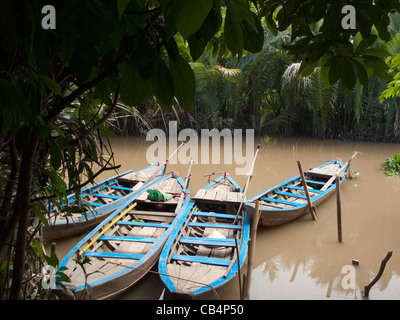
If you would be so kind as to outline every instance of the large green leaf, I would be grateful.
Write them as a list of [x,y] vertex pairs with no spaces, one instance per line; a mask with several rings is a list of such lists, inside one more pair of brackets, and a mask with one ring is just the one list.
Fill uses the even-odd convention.
[[1,128],[1,132],[4,133],[11,129],[13,133],[16,133],[20,127],[22,122],[28,121],[30,115],[30,111],[29,106],[21,89],[14,86],[9,82],[0,78],[0,114],[2,119]]
[[244,0],[226,0],[225,2],[227,7],[225,20],[224,35],[226,44],[229,50],[234,54],[241,56],[243,49],[253,52],[257,52],[262,49],[264,37],[264,31],[258,17],[250,9],[248,2]]
[[174,96],[174,86],[172,77],[170,72],[168,68],[162,59],[158,59],[156,66],[154,77],[154,93],[158,103],[161,107],[165,109],[169,109],[172,105]]
[[211,9],[213,4],[213,0],[169,0],[162,0],[161,4],[165,14],[165,18],[167,26],[167,34],[172,37],[173,29],[172,25],[177,29],[182,36],[186,39],[200,28]]
[[145,79],[140,75],[138,64],[133,59],[121,68],[121,72],[122,76],[120,88],[120,96],[122,101],[131,106],[136,105],[143,103],[148,100],[151,96],[153,92],[153,85],[152,76]]
[[243,35],[240,23],[238,12],[232,10],[228,7],[226,13],[224,31],[224,36],[226,44],[228,48],[234,55],[236,54],[241,55],[243,48]]
[[118,11],[120,18],[121,18],[126,8],[129,4],[131,0],[118,0]]
[[[262,49],[264,40],[264,30],[259,20],[255,14],[251,13],[254,23],[252,24],[245,20],[242,23],[243,39],[244,45],[244,49],[250,52],[254,53],[258,52]],[[254,29],[254,24],[256,27],[256,32]]]
[[188,39],[190,50],[191,55],[194,61],[198,59],[202,54],[206,46],[213,36],[219,29],[221,25],[222,21],[221,13],[218,11],[211,10],[198,31],[191,35]]
[[193,105],[195,96],[195,78],[194,73],[188,62],[179,56],[176,60],[170,59],[170,69],[173,80],[175,91],[175,95],[181,107],[185,110],[189,110],[192,105]]

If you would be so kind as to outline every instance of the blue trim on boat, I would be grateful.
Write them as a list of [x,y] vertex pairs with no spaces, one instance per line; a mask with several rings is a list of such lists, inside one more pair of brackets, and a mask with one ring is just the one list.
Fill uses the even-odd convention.
[[123,196],[119,196],[108,194],[104,194],[94,193],[93,196],[100,197],[109,198],[117,200],[123,198]]
[[188,226],[195,227],[199,227],[206,228],[204,227],[215,228],[219,228],[232,229],[236,229],[240,230],[241,228],[241,226],[240,225],[224,224],[210,223],[194,222],[190,222],[189,221]]
[[298,194],[289,192],[279,191],[274,192],[277,194],[284,195],[290,197],[294,197],[303,199],[307,199],[305,195]]
[[279,199],[272,198],[266,197],[262,197],[261,199],[265,201],[273,202],[278,203],[285,204],[293,206],[298,206],[304,204],[302,203],[297,203],[283,200]]
[[145,237],[138,237],[120,236],[110,236],[104,235],[100,237],[99,236],[99,240],[104,241],[126,241],[135,242],[154,243],[156,239],[157,238]]
[[84,256],[101,258],[126,259],[134,259],[138,260],[142,259],[144,255],[140,254],[129,254],[125,253],[105,252],[94,252],[86,251],[84,254]]
[[[287,185],[287,188],[292,189],[303,191],[304,191],[304,188],[303,187],[293,186]],[[317,189],[309,188],[307,189],[311,192],[318,193],[322,193],[324,192]]]
[[214,265],[227,267],[231,264],[231,260],[219,258],[214,258],[199,256],[179,255],[175,254],[171,256],[172,261],[173,260],[177,260],[191,262],[197,262],[210,265]]
[[[221,218],[228,219],[235,219],[236,217],[236,215],[235,215],[220,213],[206,212],[196,211],[192,213],[194,216],[209,217]],[[236,218],[239,220],[243,219],[242,218],[242,216],[240,215]]]
[[211,246],[215,246],[222,247],[220,246],[229,247],[235,247],[235,239],[227,239],[213,238],[193,237],[181,237],[179,242],[183,244],[191,244],[198,245]]
[[147,227],[164,228],[168,228],[169,224],[150,223],[142,222],[124,221],[119,221],[115,224],[120,225],[138,226]]

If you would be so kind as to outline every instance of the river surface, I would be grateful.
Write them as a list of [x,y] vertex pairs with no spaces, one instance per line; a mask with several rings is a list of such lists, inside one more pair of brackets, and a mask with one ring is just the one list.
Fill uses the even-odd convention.
[[[289,224],[273,227],[258,227],[251,282],[250,299],[255,300],[292,299],[344,299],[348,300],[365,299],[362,293],[365,287],[378,273],[381,262],[389,251],[393,251],[393,255],[388,262],[381,279],[370,289],[369,300],[400,299],[400,177],[388,177],[379,166],[386,158],[391,157],[400,152],[399,144],[387,144],[294,138],[292,139],[260,139],[254,142],[254,151],[259,142],[261,146],[258,157],[254,166],[254,175],[247,189],[247,197],[251,196],[299,174],[296,161],[300,161],[304,170],[320,165],[324,162],[340,157],[344,163],[357,151],[361,152],[350,162],[356,178],[344,182],[341,186],[342,228],[342,243],[338,243],[336,198],[334,195],[317,208],[318,221],[314,221],[309,213]],[[247,179],[246,175],[236,175],[236,169],[246,171],[235,159],[235,152],[241,152],[231,145],[232,162],[227,155],[223,156],[223,145],[220,146],[221,164],[208,164],[200,155],[200,150],[205,154],[199,143],[199,153],[191,170],[190,188],[192,195],[207,184],[207,179],[203,175],[211,172],[228,171],[241,186],[245,185]],[[132,169],[136,170],[147,166],[146,152],[153,142],[147,142],[143,139],[114,137],[111,142],[115,156],[115,163],[121,165],[120,172]],[[154,267],[152,271],[134,287],[118,299],[159,299],[163,287]],[[167,171],[178,171],[182,177],[186,176],[189,165],[180,163],[187,161],[188,157],[182,148],[177,155],[177,164],[169,164]],[[61,260],[83,235],[57,241],[57,255]],[[239,299],[239,286],[237,281],[221,299]],[[243,147],[242,154],[250,163],[254,156]],[[99,180],[113,176],[115,172],[104,172]],[[215,149],[210,146],[209,151],[210,160]],[[358,265],[351,264],[353,260],[358,260]]]

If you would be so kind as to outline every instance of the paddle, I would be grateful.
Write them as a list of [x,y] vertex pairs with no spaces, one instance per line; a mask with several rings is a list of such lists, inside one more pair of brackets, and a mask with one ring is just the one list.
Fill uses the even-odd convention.
[[182,190],[180,198],[175,211],[177,214],[181,208],[183,201],[186,188],[187,189],[190,179],[191,175],[190,173],[193,162],[192,158],[190,161],[190,164],[187,175],[185,179],[185,184]]
[[169,161],[173,156],[185,143],[182,141],[179,147],[177,147],[177,148],[170,156],[166,161],[164,167],[164,173],[166,172],[166,168]]
[[233,224],[235,224],[238,216],[242,209],[243,205],[245,201],[247,189],[250,181],[253,175],[253,173],[255,161],[258,155],[260,147],[260,144],[258,144],[257,148],[253,161],[250,171],[248,174],[245,186],[244,187],[242,192],[243,196],[242,196],[240,205],[235,217]]
[[320,190],[321,191],[326,191],[336,178],[341,172],[349,167],[352,159],[359,153],[361,154],[363,153],[359,152],[356,151],[344,166],[335,174],[330,178]]
[[80,255],[81,255],[92,245],[97,241],[100,236],[104,234],[107,230],[122,218],[123,216],[137,205],[136,201],[133,205],[132,205],[121,214],[110,224],[101,232],[82,250],[79,254]]

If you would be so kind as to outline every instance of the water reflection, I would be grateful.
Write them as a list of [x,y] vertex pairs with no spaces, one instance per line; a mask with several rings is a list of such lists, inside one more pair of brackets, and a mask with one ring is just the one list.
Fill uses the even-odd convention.
[[[352,168],[360,174],[358,179],[345,181],[341,187],[343,234],[343,243],[337,242],[336,200],[334,195],[317,209],[318,221],[312,220],[311,216],[307,215],[287,225],[259,228],[256,240],[256,251],[252,278],[251,299],[363,299],[361,292],[377,273],[382,260],[390,249],[394,254],[387,264],[382,279],[370,290],[370,299],[400,299],[400,235],[398,231],[400,224],[400,177],[386,177],[380,167],[380,163],[399,152],[398,144],[383,144],[304,139],[262,139],[254,144],[261,143],[261,148],[254,170],[255,174],[248,189],[248,196],[258,193],[298,174],[297,160],[301,161],[304,170],[341,156],[345,163],[355,150],[363,153],[352,160]],[[121,164],[120,172],[146,166],[145,151],[150,144],[136,138],[113,138],[112,142],[117,164]],[[123,295],[120,299],[158,299],[163,288],[156,274],[151,274],[130,291]],[[193,193],[207,183],[204,173],[226,170],[234,175],[236,164],[215,164],[193,166],[190,187]],[[352,265],[353,258],[359,261],[359,266],[354,266],[356,279],[356,289],[344,289],[342,283],[345,274],[341,273],[343,266]],[[58,243],[58,253],[60,258],[76,242],[66,241]],[[234,283],[223,299],[239,299],[238,285]],[[186,175],[187,165],[171,164],[169,169],[179,171],[182,175]],[[247,176],[234,176],[235,180],[243,187]],[[106,172],[102,179],[114,174],[110,172]]]

